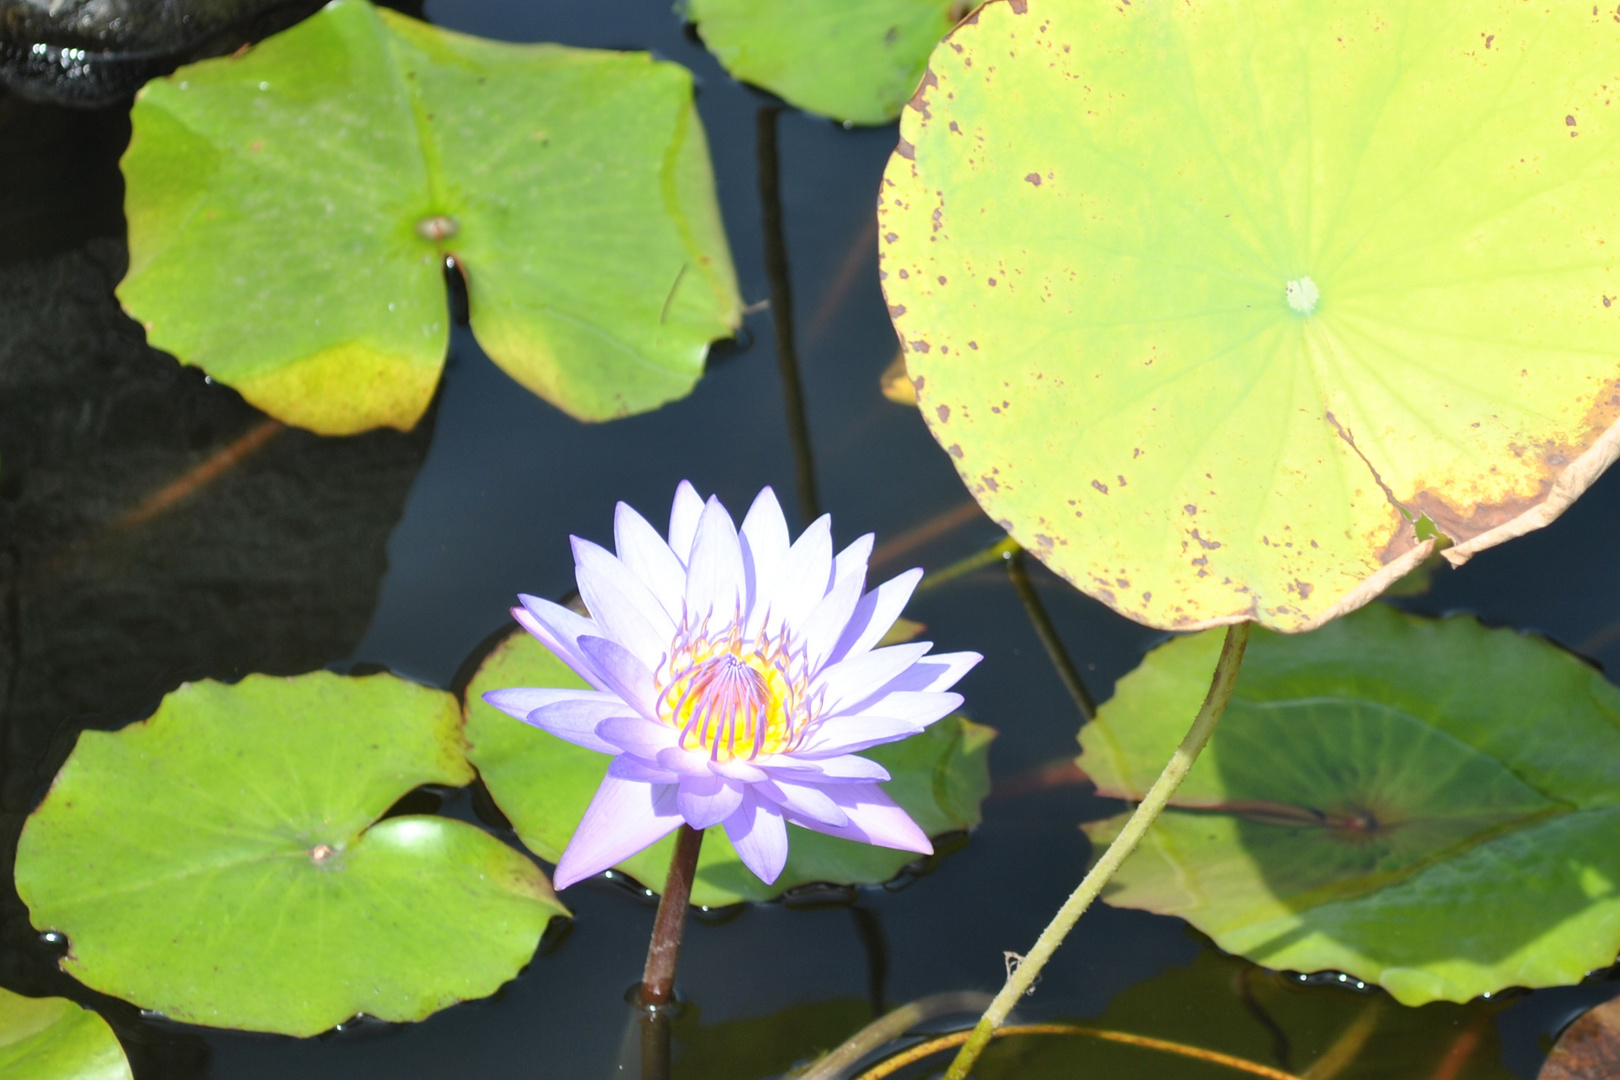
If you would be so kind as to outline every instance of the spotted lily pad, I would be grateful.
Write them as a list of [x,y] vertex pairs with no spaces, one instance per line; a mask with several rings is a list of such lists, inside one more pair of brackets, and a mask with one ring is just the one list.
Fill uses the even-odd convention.
[[132,1080],[132,1073],[121,1046],[104,1019],[64,998],[28,998],[0,988],[0,1074],[11,1080]]
[[740,320],[735,281],[715,200],[706,144],[686,69],[639,54],[498,43],[443,31],[358,0],[336,0],[318,15],[238,56],[191,65],[144,87],[134,108],[132,144],[124,159],[131,266],[118,295],[155,345],[202,369],[280,419],[329,434],[414,425],[435,392],[449,337],[442,263],[452,254],[467,273],[472,330],[489,355],[519,382],[576,417],[595,421],[650,409],[690,392],[712,339],[729,336]]
[[[557,862],[606,773],[610,759],[514,719],[482,701],[483,691],[514,686],[584,688],[588,685],[528,634],[517,630],[489,653],[466,692],[466,735],[470,759],[525,844],[542,858]],[[910,738],[861,751],[861,755],[886,766],[893,778],[882,787],[930,837],[970,828],[979,822],[979,805],[990,789],[986,754],[995,731],[960,717],[948,717]],[[774,884],[766,885],[745,868],[720,826],[707,829],[692,893],[692,904],[711,906],[770,899],[795,886],[811,883],[858,884],[888,881],[917,856],[912,853],[853,842],[795,826],[789,829],[789,854],[785,868]],[[673,834],[619,866],[648,887],[661,890],[673,855]]]
[[1368,601],[1449,537],[1453,562],[1554,520],[1620,453],[1620,199],[1620,25],[1611,6],[1461,0],[1382,6],[1330,0],[1121,4],[1111,0],[994,0],[949,35],[903,118],[880,206],[884,286],[925,420],[984,509],[1057,573],[1127,616],[1156,627],[1189,630],[1253,619],[1286,632],[1309,629]]
[[[1303,638],[1255,632],[1229,710],[1174,802],[1114,879],[1110,903],[1184,917],[1226,949],[1276,969],[1340,971],[1385,986],[1400,1002],[1461,1001],[1509,987],[1567,984],[1615,961],[1620,937],[1620,690],[1579,659],[1539,639],[1462,618],[1426,621],[1377,605]],[[1138,800],[1152,782],[1205,694],[1222,635],[1213,631],[1173,640],[1151,653],[1081,733],[1082,764],[1102,793]],[[1115,836],[1124,816],[1086,827],[1098,845]]]
[[36,927],[66,933],[71,946],[62,968],[90,986],[191,1023],[311,1036],[360,1012],[390,1020],[416,1020],[457,1001],[489,995],[528,962],[550,917],[565,913],[540,870],[523,855],[470,825],[434,816],[380,817],[404,794],[422,783],[465,784],[473,778],[459,745],[457,705],[450,695],[384,675],[354,678],[319,673],[293,678],[251,676],[236,685],[189,683],[166,697],[154,717],[114,733],[86,731],[21,836],[15,880]]
[[799,108],[856,124],[880,124],[894,119],[918,85],[933,47],[972,5],[964,0],[830,0],[808,5],[787,4],[774,0],[688,0],[685,10],[708,47],[735,78],[766,88]]

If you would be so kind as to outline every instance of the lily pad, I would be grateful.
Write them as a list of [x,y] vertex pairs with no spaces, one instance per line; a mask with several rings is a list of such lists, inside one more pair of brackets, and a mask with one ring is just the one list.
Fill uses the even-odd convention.
[[11,1080],[132,1080],[132,1072],[118,1040],[107,1023],[98,1015],[63,998],[28,998],[0,988],[0,1074]]
[[311,1036],[361,1012],[391,1021],[417,1020],[458,1001],[490,995],[529,961],[549,918],[565,913],[540,870],[523,855],[466,823],[425,815],[377,819],[404,794],[422,783],[465,784],[474,776],[461,753],[454,697],[386,675],[352,678],[318,673],[292,678],[250,676],[237,684],[189,683],[166,697],[154,717],[114,733],[85,731],[20,840],[15,881],[36,926],[66,933],[71,943],[64,970],[96,989],[191,1023]]
[[[1276,969],[1340,971],[1382,985],[1404,1004],[1465,1000],[1509,987],[1564,985],[1614,961],[1620,942],[1620,691],[1585,663],[1545,641],[1459,617],[1430,622],[1377,605],[1301,639],[1256,631],[1227,714],[1171,806],[1114,879],[1109,903],[1184,917],[1226,949]],[[1151,653],[1081,733],[1082,765],[1104,794],[1139,800],[1167,759],[1207,689],[1222,635],[1215,631],[1174,640]],[[1098,846],[1115,836],[1124,816],[1086,826]]]
[[1443,533],[1452,563],[1554,520],[1620,453],[1620,203],[1612,195],[1620,167],[1620,31],[1609,8],[1472,0],[1371,7],[1342,0],[1270,0],[1257,4],[994,0],[948,36],[907,111],[882,190],[883,283],[925,420],[986,512],[1060,575],[1132,620],[1182,631],[1252,620],[1286,631],[1308,630],[1364,603],[1420,562]]
[[314,17],[238,56],[191,65],[144,87],[133,112],[134,136],[124,159],[131,266],[118,295],[154,344],[203,369],[276,417],[329,435],[416,424],[434,394],[449,339],[443,260],[454,255],[467,274],[472,330],[487,353],[517,381],[576,417],[595,421],[647,410],[691,391],[712,340],[731,335],[741,315],[689,71],[641,54],[498,43],[443,31],[358,0],[337,0]]
[[809,5],[784,4],[776,0],[688,0],[684,13],[696,25],[704,43],[733,77],[765,88],[799,108],[855,124],[880,124],[893,120],[916,89],[934,47],[971,5],[963,0],[831,0]]
[[[559,859],[607,771],[610,757],[578,746],[507,716],[481,700],[483,691],[514,686],[584,688],[588,685],[536,640],[519,629],[506,638],[485,659],[466,690],[467,755],[528,849],[554,864]],[[946,718],[908,739],[863,750],[861,754],[885,766],[894,778],[882,787],[929,836],[971,828],[979,822],[979,805],[989,790],[987,751],[995,731],[958,716]],[[766,885],[745,868],[720,826],[707,829],[692,892],[692,904],[714,906],[770,899],[795,886],[811,883],[857,884],[887,882],[917,857],[912,853],[857,843],[797,827],[790,828],[787,865],[773,885]],[[672,834],[619,866],[649,888],[662,889],[676,839]]]

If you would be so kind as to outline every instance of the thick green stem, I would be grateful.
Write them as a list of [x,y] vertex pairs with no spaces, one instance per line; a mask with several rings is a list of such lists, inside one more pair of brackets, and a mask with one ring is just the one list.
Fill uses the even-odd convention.
[[1061,908],[1027,955],[1020,960],[946,1073],[945,1080],[966,1080],[975,1062],[1020,999],[1029,991],[1045,964],[1122,863],[1130,855],[1177,790],[1211,736],[1232,695],[1250,633],[1249,622],[1229,626],[1208,694],[1190,729],[1164,769],[1118,835]]

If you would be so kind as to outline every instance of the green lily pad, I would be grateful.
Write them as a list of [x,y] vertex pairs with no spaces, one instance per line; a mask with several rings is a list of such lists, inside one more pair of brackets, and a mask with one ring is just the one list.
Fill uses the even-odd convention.
[[[1469,617],[1427,621],[1377,605],[1301,639],[1256,631],[1227,714],[1172,805],[1114,879],[1109,903],[1184,917],[1224,948],[1276,969],[1341,971],[1384,986],[1404,1004],[1465,1000],[1509,987],[1565,985],[1615,961],[1620,937],[1620,691],[1579,659],[1538,638],[1483,627]],[[1081,733],[1082,765],[1104,795],[1139,799],[1163,766],[1206,691],[1222,634],[1213,631],[1172,641],[1151,653]],[[1099,846],[1116,835],[1124,816],[1086,826]]]
[[119,1042],[104,1019],[64,998],[28,998],[0,988],[0,1074],[11,1080],[132,1080],[132,1073]]
[[352,678],[316,673],[294,678],[250,676],[237,684],[189,683],[166,697],[154,717],[114,733],[85,731],[20,839],[15,882],[36,926],[64,932],[71,944],[62,968],[89,986],[191,1023],[311,1036],[361,1012],[391,1021],[416,1020],[458,1001],[490,995],[529,961],[549,918],[564,913],[543,873],[525,856],[466,823],[426,815],[377,819],[403,795],[423,783],[464,784],[474,778],[458,740],[458,712],[453,696],[386,675]]
[[276,417],[329,435],[414,424],[433,398],[449,333],[442,266],[453,255],[467,271],[472,330],[488,354],[516,380],[577,418],[600,420],[647,410],[687,393],[700,375],[710,340],[731,335],[741,309],[688,71],[641,54],[498,43],[443,31],[358,0],[336,0],[317,15],[239,56],[192,64],[143,88],[133,112],[133,137],[124,159],[131,266],[118,295],[154,344],[203,369]]
[[[561,855],[605,775],[611,757],[575,745],[500,712],[482,700],[483,691],[514,686],[584,688],[588,685],[537,641],[519,629],[506,638],[485,659],[466,690],[466,735],[469,759],[527,847],[553,864]],[[971,828],[980,821],[979,806],[989,790],[987,752],[995,730],[954,715],[907,739],[860,751],[887,768],[893,777],[883,788],[929,836]],[[795,826],[789,829],[789,854],[785,868],[773,885],[766,885],[745,868],[720,826],[707,829],[692,892],[692,904],[708,907],[770,899],[791,888],[808,883],[861,884],[887,882],[918,857],[912,853],[858,843]],[[673,834],[618,866],[651,889],[663,888],[675,841]]]
[[918,86],[931,51],[971,5],[963,0],[831,0],[809,5],[784,4],[773,0],[688,0],[684,14],[696,24],[704,43],[733,77],[765,88],[801,109],[856,124],[881,124],[894,119]]
[[[1208,949],[1194,961],[1125,990],[1101,1016],[1077,1019],[1078,1025],[1162,1039],[1233,1056],[1316,1080],[1389,1080],[1394,1077],[1449,1077],[1453,1080],[1508,1080],[1515,1075],[1502,1066],[1494,1004],[1433,1003],[1420,1008],[1400,1008],[1381,993],[1370,994],[1335,986],[1309,986]],[[998,1040],[974,1071],[983,1080],[1065,1080],[1079,1076],[1152,1077],[1156,1080],[1235,1080],[1243,1074],[1164,1051],[1074,1036]]]
[[1443,533],[1452,563],[1553,520],[1620,453],[1620,202],[1612,194],[1620,168],[1620,41],[1612,9],[1475,0],[1370,7],[1345,0],[1272,0],[1256,5],[995,0],[949,35],[904,118],[882,191],[883,283],[925,420],[986,512],[1070,583],[1141,623],[1185,631],[1251,619],[1287,632],[1309,629],[1364,603],[1421,561]]

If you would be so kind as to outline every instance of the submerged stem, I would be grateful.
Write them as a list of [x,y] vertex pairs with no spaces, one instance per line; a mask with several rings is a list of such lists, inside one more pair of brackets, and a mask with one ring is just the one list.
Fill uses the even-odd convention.
[[796,353],[790,271],[780,190],[780,163],[777,134],[779,106],[761,107],[756,116],[756,145],[758,184],[761,203],[765,266],[769,286],[776,355],[783,391],[786,424],[794,452],[800,513],[806,526],[821,515],[805,401]]
[[1019,547],[1006,558],[1007,573],[1025,609],[1029,619],[1060,678],[1085,722],[1095,719],[1096,706],[1078,670],[1063,644],[1052,621],[1030,579],[1024,563],[1024,551]]
[[675,970],[694,876],[704,832],[683,823],[678,830],[675,852],[658,907],[639,997],[644,1006],[666,1005],[672,999]]
[[1210,738],[1231,697],[1250,634],[1251,624],[1244,622],[1229,626],[1207,696],[1186,736],[1111,845],[1083,879],[1025,957],[1010,971],[1007,981],[967,1039],[947,1073],[944,1080],[966,1080],[972,1066],[1020,998],[1027,993],[1044,966],[1078,920],[1143,837],[1179,787]]

